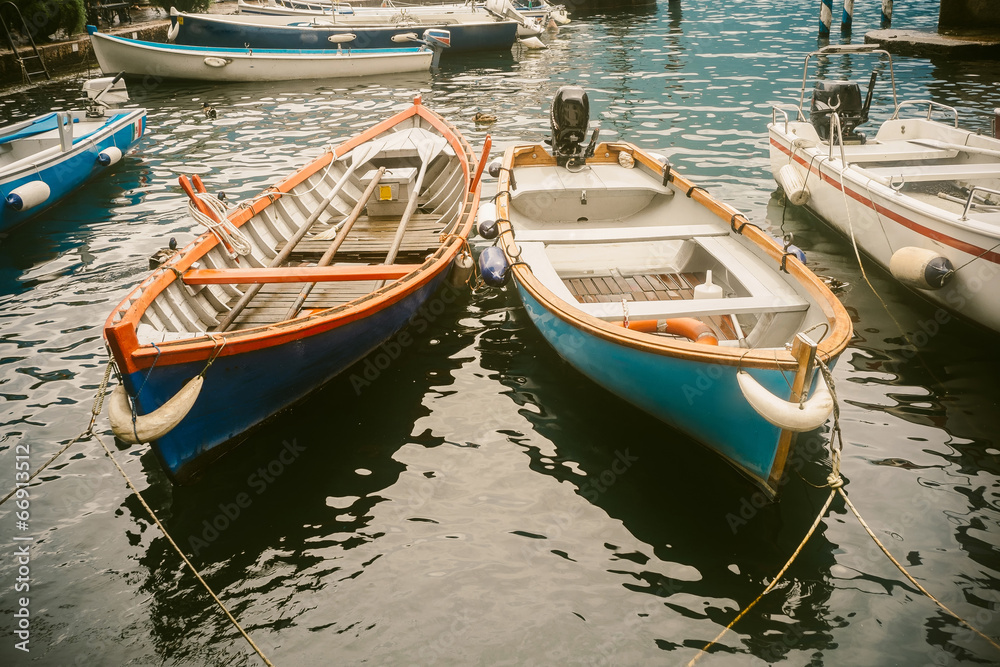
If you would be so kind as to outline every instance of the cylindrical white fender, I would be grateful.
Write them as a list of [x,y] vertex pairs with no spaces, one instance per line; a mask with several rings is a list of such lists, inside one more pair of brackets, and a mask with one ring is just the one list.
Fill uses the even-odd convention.
[[189,381],[171,398],[159,408],[148,414],[138,416],[133,426],[131,408],[125,388],[120,385],[112,392],[108,407],[109,419],[114,435],[123,442],[130,444],[139,444],[155,440],[167,434],[181,422],[193,406],[199,395],[203,384],[203,378],[199,375]]
[[893,253],[890,259],[889,268],[893,276],[902,283],[910,287],[925,290],[937,290],[946,285],[954,274],[954,267],[949,259],[932,250],[918,247],[903,247]]
[[471,254],[462,251],[455,259],[452,265],[448,279],[448,283],[454,287],[460,287],[467,284],[473,273],[474,262]]
[[115,164],[122,159],[122,152],[119,148],[112,146],[102,150],[98,155],[97,160],[101,166],[110,166]]
[[741,370],[737,374],[737,380],[744,397],[754,410],[770,423],[782,429],[797,432],[809,431],[820,427],[832,413],[834,405],[832,397],[824,381],[819,381],[813,396],[801,404],[782,400],[770,392],[745,371]]
[[791,164],[787,164],[779,169],[777,180],[784,191],[788,201],[795,205],[800,206],[806,204],[809,200],[810,194],[796,168]]
[[214,57],[211,56],[204,58],[204,62],[207,66],[217,68],[221,68],[226,66],[230,61],[226,59],[222,58]]
[[44,182],[39,180],[26,183],[12,190],[6,198],[6,205],[18,212],[30,209],[46,201],[50,195],[50,187]]
[[392,42],[398,43],[402,43],[414,41],[420,39],[416,32],[408,32],[394,35],[390,38]]
[[173,22],[171,26],[168,30],[167,37],[167,42],[172,43],[175,41],[177,36],[179,32],[180,24],[180,20]]
[[327,38],[329,42],[337,44],[347,43],[356,39],[356,35],[351,33],[344,33],[346,34],[331,35]]

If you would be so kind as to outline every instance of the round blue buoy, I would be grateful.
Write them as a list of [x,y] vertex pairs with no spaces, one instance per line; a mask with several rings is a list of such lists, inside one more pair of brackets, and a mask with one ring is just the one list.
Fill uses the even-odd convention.
[[479,236],[485,239],[491,240],[497,237],[498,231],[497,221],[494,219],[485,219],[479,222],[478,231]]
[[487,285],[495,287],[500,287],[507,283],[509,275],[509,265],[505,255],[501,248],[494,246],[483,249],[479,257],[479,269],[483,280]]
[[805,253],[802,249],[795,245],[788,245],[785,251],[794,254],[797,259],[804,265],[808,262]]

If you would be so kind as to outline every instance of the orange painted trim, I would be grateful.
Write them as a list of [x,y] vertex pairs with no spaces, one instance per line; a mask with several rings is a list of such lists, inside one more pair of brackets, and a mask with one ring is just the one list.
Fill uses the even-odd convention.
[[428,284],[449,268],[454,258],[465,247],[478,211],[481,189],[470,189],[475,158],[471,147],[454,126],[422,105],[413,105],[326,153],[231,213],[229,219],[237,228],[274,203],[285,193],[351,150],[417,114],[448,140],[463,168],[465,176],[463,208],[452,231],[422,265],[410,265],[410,273],[354,301],[328,309],[303,311],[297,319],[220,334],[205,335],[157,344],[158,350],[151,345],[139,345],[135,331],[143,313],[160,293],[219,242],[207,231],[191,242],[129,292],[105,322],[105,337],[120,371],[129,374],[156,364],[160,366],[206,361],[215,354],[228,357],[284,344],[319,334],[369,316],[391,306]]
[[184,283],[191,285],[224,284],[310,283],[317,282],[367,280],[394,280],[402,278],[420,267],[419,265],[411,265],[314,266],[242,269],[211,269],[189,270],[182,275]]
[[[787,350],[749,350],[741,348],[706,346],[687,341],[664,338],[624,329],[573,308],[546,288],[523,263],[512,262],[511,270],[519,283],[541,304],[559,318],[590,335],[645,352],[705,363],[787,371],[795,371],[798,367],[796,360]],[[842,304],[823,282],[795,257],[791,255],[785,259],[787,271],[810,295],[819,305],[827,320],[829,332],[817,348],[819,356],[828,361],[845,350],[853,334],[850,317]],[[509,190],[510,169],[516,167],[556,165],[555,160],[541,145],[515,145],[506,150],[497,189],[501,193]],[[728,225],[737,216],[745,221],[746,217],[734,208],[717,200],[673,169],[669,186],[675,190],[675,196],[685,196],[691,191],[691,199],[703,205]],[[588,162],[616,162],[618,152],[629,152],[642,165],[656,174],[662,174],[663,164],[638,147],[624,142],[601,143],[594,152],[599,158]],[[497,197],[497,214],[500,243],[509,257],[517,256],[516,232],[505,220],[509,219],[509,197]],[[776,240],[754,225],[745,225],[742,235],[780,265],[784,253]]]

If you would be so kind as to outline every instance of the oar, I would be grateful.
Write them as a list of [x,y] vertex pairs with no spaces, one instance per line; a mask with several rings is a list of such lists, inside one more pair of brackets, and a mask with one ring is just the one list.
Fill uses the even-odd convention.
[[[193,187],[187,176],[182,174],[178,177],[178,181],[183,190],[192,201],[200,212],[218,224],[222,222],[215,213],[201,198],[197,196],[196,192],[203,193],[207,191],[198,175],[193,176],[195,186]],[[239,256],[231,245],[224,237],[217,234],[230,257],[239,265]]]
[[[320,267],[326,266],[330,263],[368,202],[385,171],[385,167],[381,166],[353,209],[335,238],[316,265]],[[290,320],[295,318],[316,283],[307,283],[303,287],[284,317],[285,320]]]
[[[355,148],[352,164],[336,184],[329,194],[307,219],[279,253],[270,263],[269,267],[278,267],[286,261],[296,246],[308,232],[316,221],[341,191],[357,168],[365,163],[381,150],[383,145],[383,140],[377,141],[373,140]],[[257,294],[264,285],[256,284],[250,287],[222,320],[216,329],[217,332],[223,332],[229,327]],[[330,159],[337,159],[333,155]]]
[[[405,209],[386,257],[384,264],[393,264],[398,253],[409,220],[417,207],[420,191],[427,167],[432,160],[447,144],[447,140],[442,137],[435,137],[434,139],[424,142],[417,142],[418,157],[422,160],[412,193],[412,196]],[[381,281],[374,286],[376,290],[382,287],[385,281]]]

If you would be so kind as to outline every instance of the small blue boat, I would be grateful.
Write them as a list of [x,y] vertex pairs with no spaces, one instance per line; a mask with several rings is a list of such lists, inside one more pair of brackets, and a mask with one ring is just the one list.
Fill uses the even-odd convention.
[[402,35],[418,36],[428,29],[447,30],[450,34],[450,46],[444,53],[498,50],[510,50],[517,38],[518,22],[487,19],[474,22],[442,21],[435,22],[418,20],[380,25],[352,17],[307,17],[285,16],[188,14],[172,10],[168,38],[178,45],[263,49],[382,49],[399,48]]
[[145,133],[145,109],[113,109],[112,105],[128,100],[124,82],[119,77],[90,80],[83,86],[91,101],[87,109],[50,113],[16,123],[0,129],[0,216],[0,232],[4,232],[35,217],[81,186],[86,181],[106,171],[126,154]]
[[480,220],[480,235],[498,240],[480,255],[480,272],[488,283],[500,285],[511,275],[529,318],[561,357],[591,380],[710,448],[759,485],[769,497],[777,494],[785,469],[791,466],[795,433],[819,428],[833,411],[832,397],[816,366],[819,359],[830,367],[852,338],[852,323],[843,305],[793,251],[677,173],[667,161],[625,142],[585,144],[590,103],[581,88],[565,87],[558,91],[552,112],[551,153],[540,144],[509,146],[501,165],[490,169],[499,178],[493,218]]

